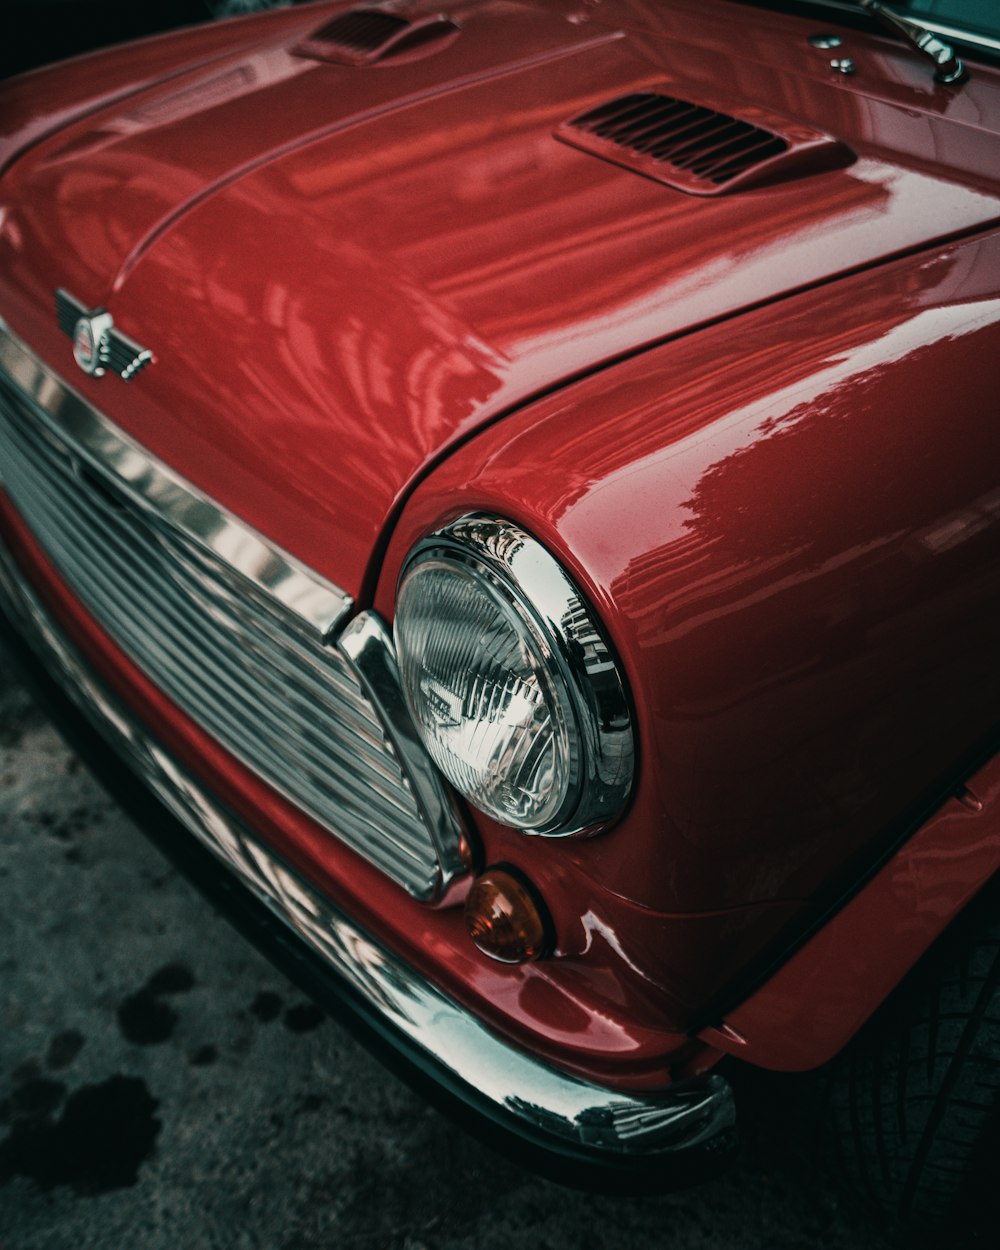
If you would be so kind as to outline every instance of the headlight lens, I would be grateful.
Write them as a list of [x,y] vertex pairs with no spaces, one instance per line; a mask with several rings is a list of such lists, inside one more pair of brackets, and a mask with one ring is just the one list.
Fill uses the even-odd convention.
[[453,785],[475,805],[500,822],[536,833],[567,834],[593,828],[617,814],[627,797],[632,771],[632,730],[620,677],[583,601],[555,560],[533,539],[511,524],[492,517],[465,517],[417,546],[403,570],[397,599],[395,629],[402,682],[410,712],[431,757]]
[[510,603],[476,572],[453,561],[436,558],[415,565],[401,587],[396,620],[402,679],[412,713],[434,762],[462,794],[498,820],[532,829],[546,826],[557,816],[572,780],[571,726],[544,660]]

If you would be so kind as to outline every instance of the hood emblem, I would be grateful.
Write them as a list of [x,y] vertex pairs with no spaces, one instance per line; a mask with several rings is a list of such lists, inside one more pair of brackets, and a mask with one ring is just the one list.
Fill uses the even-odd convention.
[[55,306],[59,328],[72,339],[74,360],[87,375],[99,377],[109,370],[128,382],[154,359],[152,351],[143,347],[114,327],[112,315],[102,308],[89,309],[62,288],[55,291]]

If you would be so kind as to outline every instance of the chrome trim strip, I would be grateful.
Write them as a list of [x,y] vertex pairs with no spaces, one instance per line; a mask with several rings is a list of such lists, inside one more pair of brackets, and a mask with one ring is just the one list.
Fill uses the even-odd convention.
[[246,586],[317,639],[326,642],[336,624],[349,613],[353,601],[347,593],[284,552],[257,531],[222,508],[131,439],[45,365],[0,319],[0,368],[36,407],[59,435],[70,440],[98,469],[111,476],[128,500],[152,521],[180,531],[187,539],[211,553]]
[[424,822],[435,848],[440,874],[436,897],[440,897],[454,880],[468,871],[472,863],[469,845],[438,771],[424,748],[404,702],[393,639],[382,620],[375,613],[366,611],[354,618],[337,639],[337,646],[347,656],[362,684],[365,692],[387,730],[398,759],[409,780]]
[[605,1089],[556,1069],[514,1048],[411,968],[406,961],[357,927],[341,910],[275,856],[183,770],[101,686],[59,634],[38,599],[25,584],[8,553],[0,547],[0,589],[6,592],[9,614],[48,666],[57,669],[68,695],[167,808],[223,862],[388,1025],[428,1055],[452,1077],[531,1130],[583,1151],[597,1162],[604,1158],[664,1158],[719,1141],[735,1124],[734,1102],[729,1084],[717,1074],[691,1078],[658,1093],[628,1094]]

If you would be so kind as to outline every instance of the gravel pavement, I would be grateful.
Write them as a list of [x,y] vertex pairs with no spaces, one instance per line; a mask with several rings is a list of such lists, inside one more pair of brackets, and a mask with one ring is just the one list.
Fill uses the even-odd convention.
[[534,1178],[490,1152],[428,1107],[270,967],[180,878],[78,765],[14,678],[0,649],[0,1249],[5,1250],[161,1250],[219,1248],[377,1250],[614,1249],[739,1250],[822,1247],[827,1250],[886,1250],[888,1237],[850,1207],[799,1147],[799,1084],[755,1075],[739,1090],[747,1141],[741,1159],[723,1178],[689,1191],[639,1199],[580,1194]]

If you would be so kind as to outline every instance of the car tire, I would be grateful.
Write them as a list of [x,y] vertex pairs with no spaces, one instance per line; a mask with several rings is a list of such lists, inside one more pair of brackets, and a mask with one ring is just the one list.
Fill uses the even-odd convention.
[[1000,1207],[998,1163],[1000,1159],[1000,888],[994,882],[967,910],[834,1064],[828,1092],[827,1128],[853,1187],[911,1233],[932,1236],[944,1226],[993,1227]]

